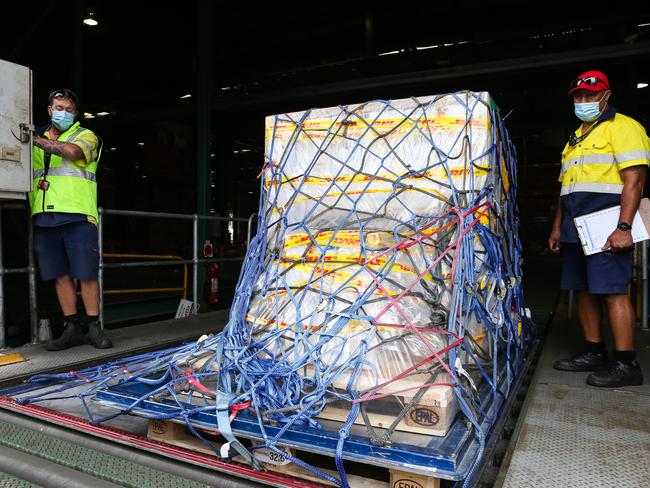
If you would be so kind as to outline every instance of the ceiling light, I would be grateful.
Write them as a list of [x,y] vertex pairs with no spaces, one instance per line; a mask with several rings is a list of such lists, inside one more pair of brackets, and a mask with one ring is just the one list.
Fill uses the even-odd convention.
[[401,52],[400,50],[397,50],[388,52],[380,53],[379,56],[391,55],[395,54],[399,54]]
[[107,112],[103,111],[104,112],[99,112],[95,115],[102,117],[103,117],[110,114],[111,113]]
[[424,46],[420,47],[416,47],[416,50],[424,50],[436,48],[440,47],[440,46],[436,44],[437,45]]
[[181,99],[185,99],[193,97],[192,96],[192,95],[188,93],[189,94],[186,94],[180,97]]
[[99,22],[97,20],[95,16],[94,12],[89,10],[86,16],[83,20],[83,24],[94,27],[95,26],[97,26]]
[[95,118],[95,117],[96,116],[91,113],[89,113],[85,112],[84,114],[84,118],[86,119],[90,119]]
[[238,150],[234,150],[233,153],[234,154],[239,154],[239,151]]
[[648,87],[648,83],[644,82],[639,82],[641,83],[637,83],[637,88],[640,89]]
[[136,144],[140,147],[143,147],[144,146],[144,142],[139,142]]
[[240,152],[245,153],[253,151],[250,149],[241,149]]
[[646,23],[638,24],[638,27],[646,27],[650,26],[650,22],[648,23]]

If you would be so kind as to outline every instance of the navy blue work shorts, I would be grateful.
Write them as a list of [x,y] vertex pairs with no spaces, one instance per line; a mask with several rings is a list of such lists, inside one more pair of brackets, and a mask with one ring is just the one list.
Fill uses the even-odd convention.
[[98,228],[90,222],[73,222],[54,227],[43,227],[35,226],[34,231],[34,248],[42,280],[51,280],[68,274],[73,278],[85,281],[97,279],[98,275],[99,263]]
[[633,250],[617,253],[602,252],[588,256],[584,255],[581,245],[577,243],[562,243],[562,249],[563,263],[561,277],[561,290],[567,290],[586,291],[592,294],[627,294],[633,271]]

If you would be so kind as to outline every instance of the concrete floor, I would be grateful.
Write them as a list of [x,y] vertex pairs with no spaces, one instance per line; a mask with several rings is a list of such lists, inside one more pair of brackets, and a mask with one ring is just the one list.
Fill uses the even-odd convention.
[[[588,386],[584,381],[588,373],[568,373],[554,370],[551,365],[555,359],[570,356],[581,349],[582,339],[576,317],[568,318],[566,299],[563,299],[549,328],[535,375],[518,424],[515,441],[501,470],[503,474],[496,486],[507,488],[590,488],[595,486],[625,488],[650,487],[650,332],[636,330],[638,359],[645,373],[645,385],[615,389],[605,389]],[[534,309],[547,307],[557,295],[556,281],[559,274],[559,261],[552,258],[545,258],[529,263],[525,277],[528,304]],[[606,324],[603,329],[610,353],[613,344],[609,330]],[[555,285],[556,294],[550,293]]]

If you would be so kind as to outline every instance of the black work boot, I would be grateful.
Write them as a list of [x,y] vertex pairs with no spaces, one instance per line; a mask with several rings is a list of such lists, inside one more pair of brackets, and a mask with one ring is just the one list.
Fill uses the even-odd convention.
[[84,344],[85,341],[79,323],[76,321],[68,321],[64,322],[64,331],[58,338],[48,341],[45,347],[47,351],[54,351],[63,350],[78,345]]
[[636,386],[643,384],[643,376],[638,362],[634,361],[630,364],[619,361],[614,361],[609,368],[595,372],[587,376],[586,383],[593,386],[602,387],[613,387]]
[[93,320],[89,323],[88,327],[88,331],[86,334],[86,339],[87,343],[92,344],[95,348],[100,349],[104,349],[111,348],[113,345],[111,340],[105,335],[100,326],[98,322]]
[[610,362],[606,352],[595,353],[593,352],[581,352],[568,359],[564,359],[556,360],[553,365],[554,369],[563,371],[580,372],[594,371],[608,366]]

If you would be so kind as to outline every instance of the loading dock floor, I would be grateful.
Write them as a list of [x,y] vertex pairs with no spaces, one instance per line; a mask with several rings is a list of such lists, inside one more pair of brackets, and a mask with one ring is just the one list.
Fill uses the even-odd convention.
[[[516,440],[509,447],[509,453],[501,469],[501,474],[496,486],[507,488],[585,488],[597,486],[624,488],[650,487],[650,332],[636,330],[637,355],[645,375],[645,382],[642,386],[611,389],[591,387],[585,383],[586,373],[570,373],[553,370],[553,360],[572,355],[580,350],[582,340],[575,311],[570,321],[567,316],[567,304],[562,300],[548,329],[536,370],[515,431]],[[557,266],[552,265],[537,276],[532,272],[525,276],[533,289],[537,280],[552,284]],[[548,295],[541,299],[531,290],[531,298],[541,306],[547,305]],[[613,342],[606,324],[603,330],[610,353]]]
[[[614,486],[625,488],[650,486],[650,339],[650,333],[637,331],[639,359],[646,375],[646,385],[613,390],[590,387],[583,382],[588,373],[565,373],[553,370],[552,363],[556,358],[572,354],[580,348],[581,340],[576,318],[568,321],[566,300],[561,300],[554,319],[547,330],[539,361],[506,456],[502,464],[495,487],[522,488]],[[16,350],[28,358],[27,362],[0,367],[0,385],[8,385],[37,373],[73,369],[95,363],[105,362],[113,358],[165,347],[198,338],[201,334],[219,331],[227,321],[228,311],[224,310],[186,319],[157,322],[108,331],[115,344],[114,349],[99,351],[86,345],[59,352],[47,352],[42,345],[21,347]],[[556,280],[559,270],[559,259],[550,258],[528,259],[525,267],[527,303],[538,321],[552,312],[557,294]],[[145,424],[140,419],[130,418],[126,426],[132,431],[144,435]],[[0,476],[0,487],[7,481]],[[608,333],[608,344],[612,343]]]
[[11,384],[27,379],[36,374],[73,369],[80,369],[85,366],[107,362],[113,358],[129,356],[148,351],[162,349],[185,342],[198,339],[201,335],[215,333],[221,330],[227,322],[229,313],[229,309],[225,309],[182,319],[171,319],[105,331],[113,342],[114,348],[99,350],[89,345],[76,346],[62,351],[46,351],[44,344],[28,345],[15,348],[10,351],[22,354],[28,361],[0,366],[0,386]]

